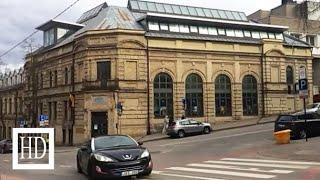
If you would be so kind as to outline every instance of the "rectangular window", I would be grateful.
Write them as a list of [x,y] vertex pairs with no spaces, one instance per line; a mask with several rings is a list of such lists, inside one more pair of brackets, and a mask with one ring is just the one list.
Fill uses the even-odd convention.
[[68,101],[64,101],[64,121],[65,123],[68,119]]
[[260,37],[263,39],[268,39],[268,34],[265,32],[260,32]]
[[284,38],[283,39],[283,34],[281,33],[277,33],[276,35],[276,39],[283,40]]
[[68,31],[67,29],[59,28],[57,30],[57,39],[59,39],[65,35]]
[[57,71],[54,71],[54,86],[57,86],[58,76],[58,75]]
[[52,87],[53,87],[53,78],[52,80],[53,76],[53,74],[50,70],[49,77],[49,86]]
[[162,23],[160,23],[160,30],[164,31],[168,31],[169,29],[168,24]]
[[181,33],[189,33],[190,31],[189,30],[189,26],[187,25],[179,25],[179,29]]
[[258,32],[254,32],[256,31],[252,32],[252,38],[260,39],[260,33]]
[[65,69],[65,85],[69,84],[69,71],[67,67]]
[[56,121],[57,119],[57,102],[53,102],[53,120]]
[[181,14],[181,10],[179,6],[175,5],[172,5],[173,12],[176,14]]
[[208,31],[208,27],[199,27],[199,34],[209,34]]
[[218,35],[217,30],[216,28],[210,27],[209,26],[208,31],[209,35]]
[[226,35],[226,33],[225,29],[223,29],[219,28],[218,30],[218,34],[221,35]]
[[307,35],[306,38],[306,43],[307,41],[310,45],[315,46],[316,46],[316,42],[315,44],[316,40],[315,42],[316,37],[312,35]]
[[170,31],[173,32],[179,32],[179,25],[177,24],[170,24],[169,27]]
[[52,116],[52,103],[50,102],[48,102],[48,112],[49,122],[52,122],[53,117]]
[[159,24],[156,22],[150,22],[148,23],[149,25],[149,30],[152,30],[159,31]]
[[227,29],[226,32],[227,36],[235,36],[235,31],[232,29]]
[[270,39],[275,39],[275,34],[273,33],[268,33],[269,40]]
[[244,37],[243,31],[241,30],[235,30],[235,36],[238,37]]
[[111,78],[111,62],[109,61],[100,61],[102,62],[97,62],[97,79],[100,80],[110,80]]
[[196,26],[190,26],[190,32],[193,33],[198,33],[198,27]]

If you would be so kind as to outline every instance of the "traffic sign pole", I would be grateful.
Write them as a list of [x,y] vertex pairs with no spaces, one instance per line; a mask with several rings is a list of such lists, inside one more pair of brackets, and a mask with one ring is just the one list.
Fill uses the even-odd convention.
[[306,70],[303,66],[299,71],[299,94],[301,98],[303,98],[304,113],[305,123],[305,127],[306,143],[308,140],[308,130],[307,121],[306,104],[306,99],[308,96],[308,83],[306,74]]

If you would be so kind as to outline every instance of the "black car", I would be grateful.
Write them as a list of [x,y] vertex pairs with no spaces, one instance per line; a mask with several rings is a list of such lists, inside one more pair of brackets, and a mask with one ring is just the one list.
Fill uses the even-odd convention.
[[[279,115],[279,116],[275,122],[274,132],[275,130],[275,132],[287,129],[289,129],[293,132],[291,132],[291,137],[295,139],[301,139],[306,138],[306,134],[309,137],[319,135],[320,131],[320,116],[318,113],[314,112],[307,112],[306,117],[303,112],[294,114],[290,115]],[[307,130],[306,132],[305,125],[305,116],[307,120]]]
[[138,143],[132,138],[128,136],[120,135],[116,135],[112,136],[106,136],[96,137],[85,143],[78,151],[76,161],[77,159],[77,168],[79,173],[84,173],[92,179],[101,178],[111,178],[113,179],[117,177],[143,176],[147,176],[151,174],[153,167],[151,156],[149,152],[146,148],[142,147],[142,143]]
[[3,139],[5,140],[1,140],[0,143],[0,154],[3,154],[7,152],[12,152],[12,140],[8,139]]

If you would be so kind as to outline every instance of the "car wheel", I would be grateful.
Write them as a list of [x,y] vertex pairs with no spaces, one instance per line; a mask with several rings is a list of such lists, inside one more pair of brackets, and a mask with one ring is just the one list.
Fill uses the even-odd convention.
[[183,138],[185,136],[185,132],[183,130],[179,130],[178,132],[178,136],[179,138]]
[[208,127],[204,127],[203,133],[205,134],[209,134],[210,132],[210,128]]
[[77,169],[78,173],[82,173],[82,170],[80,165],[78,155],[77,158]]
[[300,130],[299,135],[300,140],[301,139],[305,139],[307,135],[306,134],[305,130]]

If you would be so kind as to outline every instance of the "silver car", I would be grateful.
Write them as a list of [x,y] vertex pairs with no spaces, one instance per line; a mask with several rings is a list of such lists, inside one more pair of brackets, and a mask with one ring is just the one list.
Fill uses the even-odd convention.
[[198,133],[205,134],[209,134],[212,130],[212,128],[210,124],[209,123],[205,123],[191,119],[179,119],[181,120],[176,120],[176,121],[169,125],[166,131],[167,135],[172,136],[177,136],[180,138],[184,137],[187,134],[194,134]]

